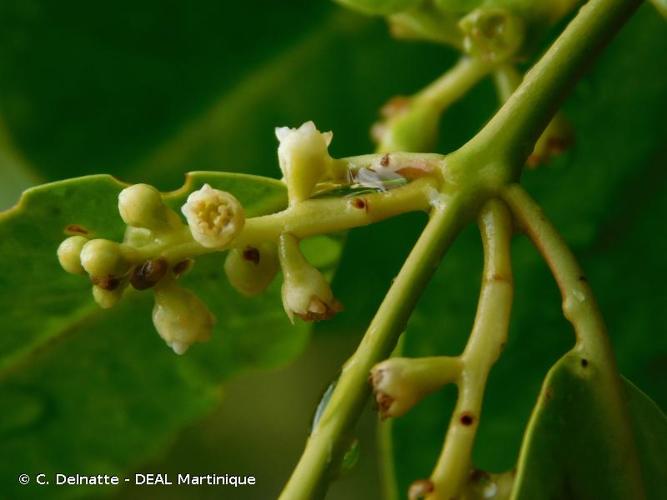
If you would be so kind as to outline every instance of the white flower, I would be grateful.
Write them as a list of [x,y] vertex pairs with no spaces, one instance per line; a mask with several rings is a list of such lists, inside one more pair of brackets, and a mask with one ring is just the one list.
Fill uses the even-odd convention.
[[243,227],[245,222],[244,210],[239,201],[229,193],[211,188],[207,183],[201,189],[190,194],[185,205],[180,209],[186,218],[193,237],[198,243],[207,248],[223,248],[236,237]]
[[179,355],[185,353],[191,344],[208,340],[210,336],[215,319],[206,306],[194,293],[171,282],[155,288],[155,303],[152,315],[153,322],[159,334],[172,349]]
[[326,179],[333,161],[328,152],[328,148],[333,136],[332,132],[319,132],[313,122],[309,121],[296,128],[280,127],[275,129],[276,136],[280,142],[278,149],[279,162],[288,190],[290,203],[302,201],[310,197],[316,184],[321,181]]

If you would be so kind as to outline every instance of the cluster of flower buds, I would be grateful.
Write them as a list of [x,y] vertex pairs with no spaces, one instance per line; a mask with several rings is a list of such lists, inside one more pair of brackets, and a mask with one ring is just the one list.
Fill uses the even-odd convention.
[[110,308],[118,302],[128,287],[138,290],[154,289],[155,303],[153,314],[153,322],[159,334],[176,353],[183,354],[192,343],[206,340],[210,335],[215,320],[202,301],[193,293],[179,286],[176,280],[192,266],[192,259],[171,255],[168,249],[195,241],[204,248],[224,248],[242,230],[245,218],[242,206],[231,194],[214,189],[207,185],[191,194],[182,209],[188,224],[184,224],[178,214],[166,205],[160,192],[147,184],[136,184],[121,191],[118,198],[118,209],[121,217],[127,225],[124,241],[120,243],[104,239],[89,239],[81,235],[71,236],[62,242],[57,252],[60,263],[67,272],[89,276],[93,286],[93,297],[102,308]]
[[[129,288],[140,291],[150,289],[154,290],[155,302],[152,318],[158,333],[176,353],[183,354],[193,343],[209,339],[215,319],[201,300],[192,292],[181,287],[176,281],[193,265],[192,257],[208,252],[229,250],[223,268],[231,285],[244,295],[253,296],[266,289],[281,267],[284,275],[282,297],[285,310],[291,321],[297,316],[307,321],[314,321],[328,318],[342,309],[323,274],[310,264],[301,253],[298,239],[288,233],[281,234],[279,241],[262,241],[251,244],[234,244],[245,225],[245,212],[239,201],[229,193],[215,189],[206,184],[189,195],[181,210],[186,222],[166,204],[160,191],[146,184],[136,184],[121,191],[118,198],[118,210],[127,227],[122,243],[100,238],[92,240],[81,234],[69,237],[60,244],[57,253],[61,265],[67,272],[90,276],[95,301],[103,308],[113,307]],[[275,130],[280,142],[278,153],[291,207],[311,197],[318,183],[328,181],[349,182],[349,167],[329,156],[327,149],[332,137],[331,132],[320,133],[311,121],[295,129],[284,127]]]

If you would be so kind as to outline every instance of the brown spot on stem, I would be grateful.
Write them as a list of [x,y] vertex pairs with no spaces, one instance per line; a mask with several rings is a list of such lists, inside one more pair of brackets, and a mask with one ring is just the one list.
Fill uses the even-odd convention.
[[395,171],[407,179],[412,180],[427,176],[432,174],[433,168],[429,166],[419,167],[421,166],[406,166]]
[[589,364],[589,362],[586,358],[582,358],[580,362],[582,367],[585,368],[587,368]]
[[85,228],[85,227],[78,224],[70,224],[65,228],[64,233],[70,235],[83,235],[85,236],[89,234],[89,230]]
[[92,284],[101,288],[108,291],[112,291],[116,289],[120,284],[120,279],[110,275],[102,277],[95,276],[91,278]]
[[260,253],[258,249],[254,247],[247,246],[242,253],[244,259],[257,265],[260,261]]
[[434,491],[435,487],[434,483],[429,479],[421,479],[413,482],[410,486],[408,492],[408,496],[409,500],[418,500],[423,498]]
[[459,419],[462,425],[466,426],[470,426],[475,422],[475,418],[473,414],[469,412],[465,412],[461,414],[460,419]]
[[130,278],[130,282],[133,287],[138,290],[144,290],[155,286],[165,275],[168,269],[168,262],[163,258],[159,258],[157,259],[148,260],[133,268]]
[[469,478],[471,482],[476,483],[484,482],[490,480],[490,474],[487,472],[483,470],[479,469],[473,469],[470,474],[470,478]]
[[387,153],[382,156],[380,161],[380,165],[384,166],[382,167],[386,167],[389,165],[390,161],[390,155]]
[[364,209],[367,213],[369,208],[367,202],[364,198],[360,197],[356,197],[351,199],[351,204],[354,208],[359,209]]
[[172,269],[173,272],[176,277],[179,277],[191,268],[193,264],[193,259],[186,259],[179,262],[174,265]]
[[588,282],[587,278],[583,275],[581,275],[578,277],[578,281],[583,282],[581,283],[586,283]]

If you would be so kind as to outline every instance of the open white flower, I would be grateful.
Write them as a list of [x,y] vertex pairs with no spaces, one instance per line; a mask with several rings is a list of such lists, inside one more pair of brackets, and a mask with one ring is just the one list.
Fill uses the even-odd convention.
[[332,132],[320,132],[312,121],[308,121],[297,128],[281,127],[275,129],[276,136],[280,142],[278,149],[279,162],[288,190],[290,203],[302,201],[310,197],[316,184],[321,181],[326,179],[332,163],[332,159],[328,152],[328,148],[333,136]]
[[238,200],[229,193],[215,189],[205,183],[201,189],[190,194],[185,205],[180,209],[186,218],[193,237],[198,243],[207,248],[223,248],[236,237],[243,227],[245,222],[244,209]]

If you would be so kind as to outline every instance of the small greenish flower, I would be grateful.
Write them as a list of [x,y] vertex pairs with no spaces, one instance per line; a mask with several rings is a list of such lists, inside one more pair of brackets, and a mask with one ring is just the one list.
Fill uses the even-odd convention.
[[231,285],[238,291],[247,296],[253,296],[262,292],[271,283],[279,268],[279,263],[276,245],[272,243],[263,243],[255,246],[247,246],[243,248],[234,248],[230,250],[224,264],[224,269]]
[[327,179],[330,175],[332,168],[333,160],[327,150],[333,136],[332,132],[319,132],[312,121],[308,121],[298,128],[278,127],[275,131],[280,143],[278,150],[279,163],[287,186],[290,203],[296,203],[309,198],[312,194],[317,183]]
[[83,245],[80,256],[83,269],[90,275],[91,279],[113,277],[120,277],[127,273],[131,265],[122,253],[121,244],[109,240],[101,239],[93,239]]
[[201,189],[190,194],[185,205],[180,209],[186,218],[193,237],[201,246],[208,248],[223,248],[231,242],[243,228],[245,221],[245,216],[243,208],[239,201],[229,193],[215,189],[205,183]]
[[507,60],[518,53],[523,43],[525,34],[525,26],[521,18],[502,8],[480,8],[473,11],[460,20],[459,25],[464,34],[463,45],[464,51],[471,55],[493,63],[497,63]]
[[72,274],[85,274],[85,270],[81,264],[81,254],[83,247],[89,240],[82,236],[78,235],[76,236],[72,236],[64,240],[59,246],[57,252],[58,260],[65,271]]
[[[121,298],[126,284],[121,283],[115,284],[112,282],[104,284],[104,286],[97,285],[93,285],[92,290],[94,300],[101,308],[106,309],[113,307]],[[109,285],[113,287],[112,289],[108,289]],[[105,285],[108,288],[104,288]]]
[[128,226],[148,229],[155,232],[162,232],[177,228],[181,225],[178,215],[165,205],[163,201],[162,196],[158,190],[151,186],[146,184],[135,184],[121,191],[118,198],[118,208],[122,219]]
[[153,322],[159,334],[176,354],[183,355],[194,342],[202,342],[209,339],[215,319],[204,303],[192,292],[179,286],[172,280],[161,284],[155,288],[155,303],[152,315]]
[[329,284],[321,272],[307,262],[300,250],[298,239],[289,233],[285,233],[280,236],[279,249],[279,254],[284,280],[281,291],[284,309],[293,323],[295,315],[306,321],[316,321],[328,319],[343,309],[342,305],[335,298]]
[[382,418],[402,416],[406,413],[425,396],[446,384],[456,380],[461,370],[460,359],[451,357],[426,357],[422,358],[391,358],[378,364],[372,369],[370,378],[375,395],[378,408]]

